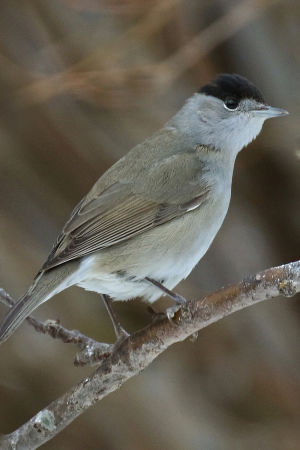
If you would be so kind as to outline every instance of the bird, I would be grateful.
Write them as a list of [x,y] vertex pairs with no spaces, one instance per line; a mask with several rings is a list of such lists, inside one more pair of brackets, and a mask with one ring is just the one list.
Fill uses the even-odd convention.
[[151,304],[162,295],[169,295],[179,306],[187,300],[173,291],[174,287],[188,275],[207,251],[221,226],[226,215],[230,201],[233,170],[237,154],[260,134],[265,119],[287,115],[286,110],[269,106],[256,86],[242,75],[222,73],[191,96],[177,113],[159,130],[132,149],[104,173],[77,205],[59,235],[46,261],[40,269],[28,291],[9,310],[0,327],[0,342],[4,342],[37,307],[68,287],[75,285],[100,294],[111,318],[118,342],[128,335],[112,307],[113,300],[124,301],[139,297]]

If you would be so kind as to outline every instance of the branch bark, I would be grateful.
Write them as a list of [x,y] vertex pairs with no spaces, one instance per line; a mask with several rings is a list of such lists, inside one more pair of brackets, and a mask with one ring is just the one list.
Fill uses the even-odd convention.
[[145,368],[159,355],[174,343],[181,341],[192,335],[201,329],[239,310],[265,300],[279,296],[290,297],[300,291],[300,260],[279,267],[271,268],[245,279],[240,283],[224,288],[195,301],[190,301],[175,313],[172,321],[168,320],[164,315],[145,328],[136,332],[118,345],[91,375],[80,382],[59,398],[42,410],[19,428],[10,434],[3,436],[0,442],[0,450],[9,449],[24,450],[37,448],[55,436],[88,408],[108,394],[116,390],[130,378],[138,374]]

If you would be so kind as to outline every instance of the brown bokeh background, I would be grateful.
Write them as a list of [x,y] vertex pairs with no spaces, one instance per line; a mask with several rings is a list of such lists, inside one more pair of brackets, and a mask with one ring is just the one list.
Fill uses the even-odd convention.
[[[188,298],[197,297],[270,266],[285,263],[299,258],[300,66],[300,3],[293,0],[23,0],[1,0],[0,12],[0,285],[17,298],[26,290],[47,255],[56,236],[74,206],[103,172],[132,147],[157,129],[179,109],[186,98],[219,72],[237,72],[246,76],[259,86],[270,104],[290,110],[291,116],[266,122],[260,137],[238,156],[233,183],[232,202],[225,222],[212,247],[190,276],[177,290]],[[276,299],[240,312],[201,331],[196,344],[186,341],[168,350],[143,373],[93,407],[53,440],[44,445],[44,449],[167,450],[248,450],[252,449],[297,450],[300,446],[300,297],[288,300]],[[0,349],[0,431],[5,434],[13,430],[91,371],[87,368],[76,369],[72,364],[75,348],[34,332],[26,323]],[[112,341],[114,337],[110,322],[98,296],[73,287],[40,307],[35,313],[38,318],[59,318],[66,327],[75,328],[102,341]],[[145,303],[134,301],[115,305],[125,326],[132,332],[150,321]],[[7,309],[0,304],[0,319]],[[163,309],[166,303],[163,299],[156,307]]]

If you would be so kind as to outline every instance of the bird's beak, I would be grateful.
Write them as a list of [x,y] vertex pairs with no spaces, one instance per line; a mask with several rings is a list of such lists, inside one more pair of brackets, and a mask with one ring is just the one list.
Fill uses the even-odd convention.
[[274,107],[267,105],[263,105],[261,108],[257,109],[255,109],[255,115],[262,117],[266,119],[270,118],[283,116],[289,114],[289,112],[283,109]]

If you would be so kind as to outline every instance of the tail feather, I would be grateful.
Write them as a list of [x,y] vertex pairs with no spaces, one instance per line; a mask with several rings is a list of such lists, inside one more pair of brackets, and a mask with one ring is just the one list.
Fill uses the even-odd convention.
[[42,303],[46,301],[59,292],[72,285],[72,275],[74,272],[74,264],[69,264],[67,265],[63,265],[45,272],[41,272],[37,277],[32,285],[27,292],[9,311],[0,327],[0,343],[8,339],[19,326],[31,313],[34,310]]
[[25,295],[12,307],[2,323],[0,330],[0,342],[3,342],[9,338],[19,326],[30,314],[39,304],[39,296],[37,299],[35,296]]

